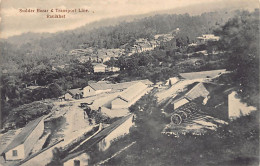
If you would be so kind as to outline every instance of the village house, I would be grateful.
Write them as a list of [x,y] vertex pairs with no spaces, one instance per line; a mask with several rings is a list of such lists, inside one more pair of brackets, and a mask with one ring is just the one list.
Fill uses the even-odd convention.
[[146,90],[148,86],[140,82],[137,83],[131,86],[122,92],[117,98],[112,101],[111,106],[112,109],[121,109],[128,108],[143,96],[146,92]]
[[105,72],[106,72],[107,65],[105,65],[101,63],[95,64],[93,62],[94,73]]
[[35,144],[42,135],[44,131],[44,118],[42,117],[40,117],[28,123],[22,130],[13,140],[5,149],[2,154],[3,155],[4,155],[5,160],[17,160],[24,159],[29,155]]
[[210,41],[217,41],[221,38],[218,36],[213,35],[215,34],[205,34],[200,37],[197,37],[198,43],[200,44],[204,44]]
[[67,91],[67,94],[66,92],[64,96],[65,100],[79,99],[83,97],[83,93],[82,90],[78,89],[71,89]]

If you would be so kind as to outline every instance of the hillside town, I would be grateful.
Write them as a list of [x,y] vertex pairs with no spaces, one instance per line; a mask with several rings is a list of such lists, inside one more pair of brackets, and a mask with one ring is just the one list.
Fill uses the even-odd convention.
[[[256,58],[241,58],[232,56],[249,53],[253,57],[255,45],[248,43],[248,48],[243,52],[238,51],[239,46],[231,48],[235,43],[228,41],[252,37],[254,35],[243,37],[239,36],[245,27],[238,25],[237,34],[230,33],[237,18],[229,20],[222,25],[206,33],[191,33],[177,25],[166,32],[149,32],[147,36],[141,35],[135,38],[131,37],[128,42],[122,42],[119,47],[100,46],[100,40],[92,45],[86,42],[66,51],[66,56],[57,54],[52,60],[43,59],[36,65],[30,68],[28,63],[22,73],[16,75],[20,82],[11,81],[12,75],[7,69],[2,70],[3,80],[1,99],[5,109],[3,123],[0,135],[0,165],[7,166],[22,166],[45,165],[49,166],[114,165],[227,165],[234,165],[240,158],[249,162],[245,165],[254,165],[260,160],[256,155],[259,151],[252,148],[258,141],[257,119],[258,115],[258,93],[255,69]],[[241,20],[247,18],[249,22],[255,18],[255,13],[244,16],[242,12]],[[223,157],[219,162],[215,155]],[[59,61],[63,56],[66,61]],[[244,139],[248,141],[243,144]]]

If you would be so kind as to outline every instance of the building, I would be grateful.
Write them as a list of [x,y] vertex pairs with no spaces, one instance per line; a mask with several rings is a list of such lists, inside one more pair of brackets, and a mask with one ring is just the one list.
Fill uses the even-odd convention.
[[120,123],[120,125],[108,134],[105,138],[101,140],[98,144],[99,151],[103,151],[107,150],[116,139],[120,139],[119,138],[124,136],[130,132],[130,128],[133,126],[134,122],[133,123],[134,115],[132,114],[130,114],[122,118],[116,122],[114,123]]
[[120,71],[120,68],[116,67],[107,67],[106,70],[108,72],[115,72]]
[[95,73],[102,72],[106,72],[106,70],[107,66],[101,63],[97,63],[99,64],[93,64],[94,72]]
[[42,117],[40,117],[28,123],[22,130],[13,140],[6,148],[3,152],[3,153],[5,160],[17,160],[24,159],[29,155],[35,144],[42,135],[44,131],[44,118]]
[[203,71],[199,72],[183,73],[178,74],[183,78],[189,80],[199,79],[203,79],[214,78],[226,72],[226,69],[219,69],[221,70],[217,70]]
[[29,86],[27,87],[26,88],[26,89],[32,91],[36,89],[45,88],[44,86]]
[[111,84],[110,84],[103,82],[100,82],[96,83],[89,83],[88,86],[87,85],[84,89],[83,87],[83,97],[87,97],[96,95],[102,93],[108,92],[112,90],[112,88]]
[[[133,113],[128,115],[118,120],[102,130],[102,131],[95,135],[91,136],[92,137],[89,141],[92,145],[95,139],[97,150],[101,153],[107,150],[111,145],[111,143],[129,133],[130,128],[133,126],[134,122],[133,117],[134,117]],[[91,146],[86,146],[86,149],[85,149],[81,151],[70,154],[68,156],[61,160],[63,164],[63,166],[78,166],[89,165],[88,161],[90,157],[88,153],[90,149]]]
[[237,92],[234,91],[232,92],[228,95],[228,116],[229,120],[235,120],[235,119],[240,117],[243,116],[250,114],[251,112],[256,110],[256,108],[252,106],[248,106],[246,103],[242,103],[239,97],[238,96]]
[[205,34],[200,37],[197,37],[198,43],[200,44],[204,44],[210,41],[219,41],[220,37],[218,36],[213,35],[215,34]]
[[79,89],[72,89],[68,90],[67,94],[66,92],[64,96],[65,100],[79,99],[83,97],[83,91]]
[[197,83],[193,88],[188,91],[185,95],[181,96],[176,96],[177,99],[175,100],[171,103],[173,107],[173,110],[175,110],[181,106],[185,104],[190,102],[199,97],[203,97],[204,98],[208,97],[209,93],[208,89],[205,87],[204,83]]
[[143,96],[146,92],[146,90],[148,86],[140,82],[136,83],[137,84],[132,85],[122,92],[116,99],[112,101],[111,106],[112,109],[123,109],[128,108]]

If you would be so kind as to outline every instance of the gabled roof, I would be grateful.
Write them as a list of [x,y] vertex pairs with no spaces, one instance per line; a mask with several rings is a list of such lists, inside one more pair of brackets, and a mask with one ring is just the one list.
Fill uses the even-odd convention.
[[36,119],[28,123],[22,130],[13,140],[6,148],[3,152],[4,153],[5,153],[14,148],[24,143],[27,138],[29,137],[32,132],[38,125],[40,123],[44,116],[41,117]]
[[119,95],[119,99],[120,98],[128,102],[132,101],[134,98],[147,88],[148,87],[144,84],[140,82],[137,83],[131,86],[124,91]]
[[185,97],[190,100],[193,100],[199,97],[207,97],[209,95],[209,91],[207,90],[203,84],[204,83],[199,83],[194,87],[187,93],[186,93]]
[[67,92],[70,93],[72,95],[74,95],[82,93],[83,92],[79,89],[71,89]]
[[87,147],[83,150],[75,152],[73,152],[61,160],[62,163],[64,163],[88,151],[89,150],[98,143],[111,133],[113,131],[119,127],[126,121],[130,118],[133,117],[133,114],[130,114],[126,116],[121,118],[108,126],[108,127],[105,128],[96,135],[91,138],[87,141],[87,145],[84,147]]
[[200,72],[182,73],[178,74],[185,79],[189,79],[190,80],[194,79],[209,78],[213,78],[226,71],[226,69],[221,69],[219,70],[202,71]]
[[113,84],[112,83],[104,82],[98,81],[100,82],[89,82],[88,85],[89,86],[93,89],[96,90],[105,90],[109,89],[118,90],[122,90],[126,89],[131,86],[139,82],[141,82],[146,85],[152,85],[153,83],[147,79],[143,80],[138,80],[129,82],[125,82]]
[[218,85],[210,83],[200,82],[196,82],[190,86],[193,87],[189,90],[183,93],[186,93],[184,95],[182,92],[182,94],[176,96],[174,102],[175,103],[185,98],[186,99],[190,101],[192,101],[197,98],[200,97],[204,97],[204,98],[206,97],[214,90],[218,87]]
[[112,84],[108,84],[103,82],[99,83],[91,83],[87,84],[93,89],[96,90],[103,90],[112,89]]

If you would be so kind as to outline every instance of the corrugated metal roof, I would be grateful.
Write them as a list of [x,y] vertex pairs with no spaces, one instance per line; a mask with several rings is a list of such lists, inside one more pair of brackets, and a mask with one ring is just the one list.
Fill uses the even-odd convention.
[[4,153],[5,153],[14,148],[18,146],[19,145],[23,144],[28,137],[41,121],[42,120],[44,116],[41,117],[36,119],[28,123],[22,130],[13,140],[6,148],[3,152]]

